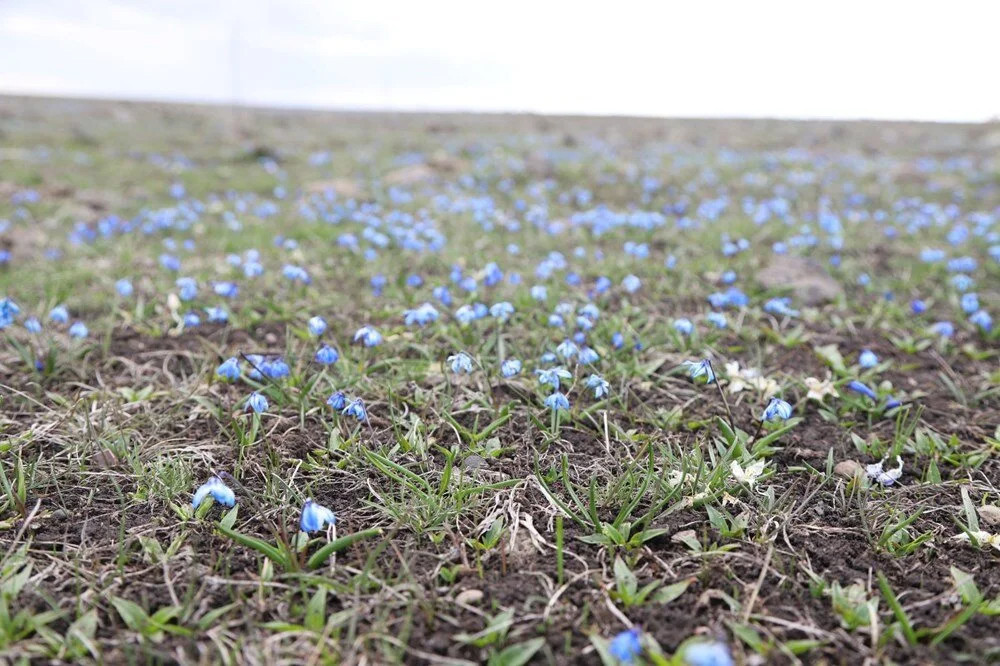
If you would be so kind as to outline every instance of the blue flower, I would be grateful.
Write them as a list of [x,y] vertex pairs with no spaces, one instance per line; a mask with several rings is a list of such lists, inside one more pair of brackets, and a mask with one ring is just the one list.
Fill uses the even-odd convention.
[[353,338],[354,342],[362,341],[365,347],[375,347],[382,343],[383,339],[382,335],[375,329],[369,326],[363,326],[356,331]]
[[241,374],[239,362],[236,357],[230,357],[220,364],[216,370],[216,375],[228,381],[233,381],[239,378]]
[[263,378],[262,372],[267,362],[263,356],[258,354],[249,354],[245,356],[251,368],[247,371],[248,378],[258,381]]
[[[36,334],[42,331],[42,326],[36,317],[31,317],[25,320],[24,325],[25,328],[29,333]],[[1,325],[0,328],[4,328]]]
[[201,321],[199,316],[194,312],[187,312],[183,317],[183,324],[185,328],[192,328],[200,326]]
[[792,406],[787,402],[778,398],[771,398],[762,415],[761,419],[764,421],[787,420],[792,414]]
[[501,374],[506,378],[512,377],[520,373],[522,369],[522,364],[520,360],[516,359],[506,359],[501,365]]
[[725,314],[713,311],[706,314],[706,320],[716,328],[719,329],[723,329],[727,328],[728,324]]
[[282,358],[278,358],[271,361],[262,363],[260,367],[261,372],[270,379],[280,379],[290,375],[290,369],[287,363]]
[[326,404],[335,410],[339,411],[343,410],[346,405],[346,397],[344,393],[340,391],[334,393],[327,399]]
[[578,363],[586,365],[593,364],[600,360],[598,353],[591,348],[586,346],[581,348],[577,359]]
[[282,273],[288,280],[308,285],[312,282],[307,272],[302,268],[298,266],[290,264],[283,265]]
[[569,402],[567,398],[563,393],[556,391],[545,398],[544,402],[545,406],[554,411],[569,411]]
[[224,323],[228,322],[228,314],[224,308],[217,306],[211,306],[204,309],[208,317],[208,321],[211,323]]
[[76,321],[69,329],[68,333],[71,337],[79,339],[87,337],[89,333],[87,326],[81,321]]
[[572,375],[569,371],[561,367],[551,368],[552,369],[536,370],[535,372],[541,384],[549,384],[556,392],[560,387],[560,379],[571,379]]
[[869,369],[874,367],[879,363],[879,359],[871,350],[866,349],[861,352],[858,361],[860,366],[865,369]]
[[915,299],[911,301],[910,308],[912,313],[918,315],[922,314],[926,311],[927,307],[924,301],[919,299]]
[[17,316],[20,312],[20,309],[14,301],[7,297],[5,297],[0,302],[0,329],[6,328],[12,324]]
[[962,292],[966,292],[974,286],[975,282],[972,278],[964,274],[956,274],[950,279],[950,283],[954,286],[957,291]]
[[367,421],[367,413],[363,401],[359,398],[355,398],[343,408],[343,414],[354,417],[357,421],[362,422]]
[[269,407],[266,397],[260,393],[255,391],[246,399],[245,410],[251,410],[257,413],[265,412]]
[[439,302],[446,306],[450,306],[452,303],[452,298],[450,292],[446,286],[441,285],[434,288],[432,294]]
[[404,311],[404,323],[408,326],[416,324],[422,327],[437,320],[439,316],[438,310],[431,304],[426,302],[414,309],[408,309]]
[[696,642],[687,646],[682,655],[685,663],[691,666],[732,666],[733,662],[727,646],[720,642]]
[[235,496],[234,491],[227,486],[219,477],[213,476],[206,482],[197,488],[192,499],[192,507],[197,509],[210,494],[216,502],[227,507],[232,507],[235,503]]
[[123,278],[116,281],[115,286],[116,291],[121,297],[126,298],[132,295],[134,289],[131,281],[125,278]]
[[749,304],[749,297],[742,291],[738,288],[734,287],[730,287],[725,293],[727,304],[732,307],[743,307]]
[[562,316],[558,314],[554,313],[549,315],[548,320],[548,326],[555,328],[562,328],[565,326],[565,322]]
[[639,278],[633,274],[629,274],[623,279],[622,284],[623,288],[630,294],[636,292],[641,286],[641,282]]
[[417,288],[423,285],[423,281],[422,277],[416,274],[410,274],[406,280],[406,285],[411,288]]
[[620,350],[624,345],[624,337],[621,332],[615,332],[612,336],[611,341],[612,347],[616,350]]
[[566,339],[558,345],[556,349],[556,353],[565,360],[571,359],[579,353],[579,346],[571,340]]
[[709,359],[703,359],[700,361],[687,361],[683,364],[687,369],[689,378],[695,380],[701,377],[706,377],[706,384],[710,384],[714,382],[716,378],[712,365]]
[[877,395],[869,386],[857,380],[851,380],[846,386],[847,389],[851,391],[865,396],[873,400],[877,400]]
[[163,268],[175,272],[180,270],[180,261],[176,256],[165,253],[159,256],[159,262]]
[[979,302],[977,294],[974,292],[966,292],[961,297],[961,307],[966,314],[970,314],[979,310]]
[[597,374],[591,374],[585,382],[586,387],[592,389],[594,392],[594,397],[598,399],[608,395],[610,386],[608,382]]
[[485,274],[484,283],[488,286],[493,286],[500,282],[503,278],[503,272],[495,262],[490,262],[484,269]]
[[986,310],[978,310],[969,317],[969,321],[978,327],[983,331],[989,333],[992,329],[992,318]]
[[234,283],[226,281],[218,282],[213,285],[214,292],[219,296],[227,298],[235,298],[238,294],[238,286]]
[[312,316],[307,323],[307,327],[311,335],[318,337],[322,335],[327,329],[327,323],[321,316]]
[[175,285],[179,292],[179,298],[183,301],[189,301],[195,298],[197,295],[198,288],[197,283],[193,278],[187,277],[182,277],[175,280]]
[[530,294],[531,298],[537,301],[542,301],[547,300],[548,295],[546,286],[540,285],[533,285],[530,290]]
[[954,325],[948,321],[937,321],[928,328],[931,332],[942,337],[949,338],[954,335]]
[[615,635],[610,642],[608,648],[609,653],[621,663],[632,664],[642,651],[639,629],[632,628]]
[[787,298],[773,298],[766,302],[763,309],[768,313],[780,316],[795,317],[799,315],[799,311],[790,308],[790,299],[786,297]]
[[470,356],[463,351],[448,357],[449,364],[453,373],[458,374],[464,373],[467,374],[471,374],[473,370],[473,362]]
[[483,303],[477,302],[473,304],[473,309],[476,319],[481,319],[485,317],[489,314],[489,308]]
[[678,318],[673,323],[673,328],[680,334],[684,336],[689,336],[693,333],[694,327],[692,322],[686,318]]
[[597,321],[600,315],[600,309],[593,303],[587,303],[578,310],[578,314],[589,320],[592,324]]
[[512,304],[503,300],[491,306],[489,311],[491,316],[503,323],[507,321],[514,312],[514,308]]
[[463,325],[468,325],[477,318],[475,310],[471,305],[466,304],[459,307],[454,314],[455,318]]
[[302,532],[311,533],[323,530],[328,525],[335,525],[336,521],[335,513],[321,504],[315,502],[311,499],[307,499],[303,506],[300,521],[300,529]]
[[49,314],[49,320],[55,323],[62,324],[68,323],[69,317],[68,309],[63,305],[58,305],[51,310]]
[[337,362],[339,358],[338,352],[330,346],[323,344],[317,351],[315,355],[314,360],[319,363],[325,365],[330,365]]

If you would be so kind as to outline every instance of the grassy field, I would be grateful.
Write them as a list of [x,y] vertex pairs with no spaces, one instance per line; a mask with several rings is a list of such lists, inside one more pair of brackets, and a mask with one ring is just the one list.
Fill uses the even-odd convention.
[[983,663],[1000,661],[1000,339],[993,319],[1000,304],[1000,130],[995,126],[317,113],[0,97],[0,576],[0,663],[590,664]]

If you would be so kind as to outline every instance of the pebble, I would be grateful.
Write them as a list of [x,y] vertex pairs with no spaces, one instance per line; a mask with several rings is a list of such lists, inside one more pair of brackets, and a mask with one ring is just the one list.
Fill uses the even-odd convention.
[[864,466],[860,463],[851,459],[850,459],[839,462],[834,468],[834,472],[838,475],[848,479],[852,479],[858,476],[863,476],[865,473]]

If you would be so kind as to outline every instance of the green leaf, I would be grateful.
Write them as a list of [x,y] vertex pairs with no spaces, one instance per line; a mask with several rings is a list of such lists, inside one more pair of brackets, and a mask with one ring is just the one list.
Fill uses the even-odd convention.
[[253,549],[265,555],[268,559],[286,569],[290,568],[290,562],[286,554],[274,546],[254,537],[249,536],[236,531],[220,523],[216,526],[224,535],[243,545]]
[[736,623],[727,623],[735,636],[736,636],[759,654],[765,654],[768,649],[760,635],[754,628],[749,625]]
[[956,588],[964,603],[969,604],[981,600],[982,595],[974,581],[973,577],[969,574],[953,566],[949,568],[956,587]]
[[310,630],[317,633],[322,631],[325,623],[326,609],[326,601],[327,591],[325,587],[319,587],[307,605],[304,623],[305,627]]
[[200,631],[204,631],[212,627],[216,622],[218,620],[229,611],[240,604],[232,603],[211,610],[207,612],[198,620],[197,625]]
[[149,623],[149,617],[145,610],[135,603],[129,600],[117,596],[112,598],[112,603],[120,616],[127,626],[134,631],[143,632]]
[[234,525],[238,514],[239,505],[237,504],[224,514],[219,523],[219,524],[231,529]]
[[627,602],[631,600],[634,596],[638,586],[638,580],[634,574],[619,556],[616,556],[613,565],[613,569],[616,581],[617,591],[620,597]]
[[309,558],[307,565],[309,569],[316,569],[324,565],[327,560],[335,553],[339,552],[360,541],[375,536],[379,536],[384,532],[379,528],[373,528],[341,537],[330,542],[321,548]]
[[917,642],[917,636],[908,617],[890,586],[888,580],[880,570],[877,575],[880,588],[883,596],[899,622],[905,638],[910,645],[915,645]]
[[830,344],[824,346],[816,347],[814,351],[817,355],[839,375],[847,375],[847,369],[843,358],[836,344]]
[[680,597],[695,579],[691,578],[690,579],[682,580],[662,588],[653,596],[653,601],[663,604],[669,603]]
[[525,642],[509,646],[489,659],[490,666],[522,666],[528,662],[545,643],[545,638],[539,637]]

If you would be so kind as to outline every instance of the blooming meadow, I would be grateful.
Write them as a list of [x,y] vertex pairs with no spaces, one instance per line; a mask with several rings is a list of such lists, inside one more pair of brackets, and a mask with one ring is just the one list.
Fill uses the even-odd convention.
[[624,120],[252,112],[237,120],[216,109],[3,99],[0,110],[17,120],[3,136],[0,183],[0,658],[78,663],[244,663],[735,664],[983,661],[1000,657],[994,617],[1000,613],[1000,331],[1000,159],[978,127],[907,125]]

